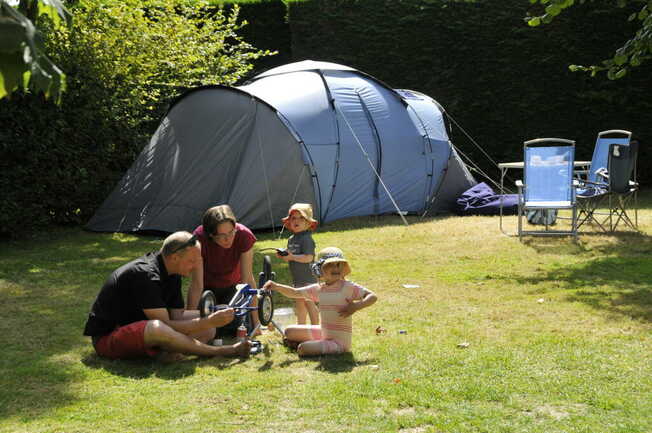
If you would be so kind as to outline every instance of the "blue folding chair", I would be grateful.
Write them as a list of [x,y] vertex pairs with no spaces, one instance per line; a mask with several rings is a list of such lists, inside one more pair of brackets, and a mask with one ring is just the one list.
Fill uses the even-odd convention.
[[[574,171],[574,159],[575,141],[557,138],[541,138],[524,142],[524,181],[517,181],[519,199],[518,212],[518,234],[520,239],[523,235],[571,235],[577,238],[577,211],[575,195],[576,182],[573,177]],[[570,209],[572,213],[570,229],[551,229],[547,221],[544,222],[545,230],[524,230],[523,219],[526,213],[531,210],[547,211],[560,209]]]
[[589,170],[580,177],[580,185],[577,191],[578,209],[578,228],[587,223],[592,223],[596,225],[604,231],[607,231],[605,224],[612,211],[600,213],[596,210],[600,207],[603,206],[608,197],[609,187],[607,179],[604,175],[608,170],[609,149],[611,144],[622,145],[630,145],[632,132],[624,130],[607,130],[599,133],[597,137]]

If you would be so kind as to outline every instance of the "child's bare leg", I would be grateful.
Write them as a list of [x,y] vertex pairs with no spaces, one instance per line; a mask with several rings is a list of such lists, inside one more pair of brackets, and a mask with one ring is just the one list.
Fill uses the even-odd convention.
[[297,349],[297,353],[301,356],[312,356],[330,354],[339,354],[343,352],[343,348],[339,344],[333,340],[309,340],[311,341],[306,341],[300,344]]
[[319,325],[320,321],[319,316],[319,311],[316,305],[313,301],[309,300],[305,300],[306,309],[312,325]]
[[321,339],[321,326],[305,325],[289,325],[285,330],[285,336],[288,340],[298,342],[302,342],[310,340]]
[[[295,299],[295,314],[297,318],[297,324],[301,325],[305,325],[306,323],[307,314],[308,310],[307,311],[306,301],[303,299]],[[312,325],[315,323],[311,321]]]

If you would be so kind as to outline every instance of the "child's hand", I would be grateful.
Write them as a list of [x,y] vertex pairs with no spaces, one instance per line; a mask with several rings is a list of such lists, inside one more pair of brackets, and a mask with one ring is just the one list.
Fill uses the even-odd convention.
[[266,290],[273,291],[276,285],[275,281],[269,280],[264,284],[262,289]]
[[345,318],[350,316],[357,311],[357,308],[356,303],[354,303],[351,299],[347,298],[346,299],[347,304],[343,306],[338,308],[338,312],[340,316],[341,317]]
[[287,254],[283,255],[277,252],[276,257],[286,262],[292,261],[294,256],[289,250],[287,250]]

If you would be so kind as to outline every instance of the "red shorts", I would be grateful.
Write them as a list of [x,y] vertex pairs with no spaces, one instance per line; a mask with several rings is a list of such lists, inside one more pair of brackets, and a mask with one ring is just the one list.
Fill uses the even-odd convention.
[[159,353],[159,349],[145,346],[144,339],[144,334],[146,326],[148,322],[146,319],[142,321],[136,322],[117,328],[109,334],[101,337],[94,342],[94,347],[98,355],[104,357],[114,359],[123,359],[149,357],[154,357]]

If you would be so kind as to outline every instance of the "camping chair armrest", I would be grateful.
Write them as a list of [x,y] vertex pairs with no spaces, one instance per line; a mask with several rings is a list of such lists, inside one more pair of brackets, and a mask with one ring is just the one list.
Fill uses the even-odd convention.
[[606,180],[610,179],[609,178],[609,174],[607,169],[605,168],[601,168],[596,171],[596,175],[597,175],[601,177]]
[[584,169],[582,170],[574,170],[574,174],[576,178],[584,180],[585,179],[588,177],[589,170]]
[[577,186],[594,186],[607,188],[608,186],[608,184],[603,182],[596,182],[585,180],[579,180],[579,185]]
[[518,202],[519,209],[523,206],[524,200],[524,186],[525,186],[522,180],[517,180],[516,179],[515,184],[517,188]]

